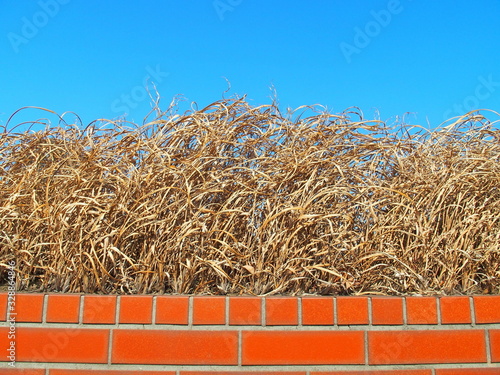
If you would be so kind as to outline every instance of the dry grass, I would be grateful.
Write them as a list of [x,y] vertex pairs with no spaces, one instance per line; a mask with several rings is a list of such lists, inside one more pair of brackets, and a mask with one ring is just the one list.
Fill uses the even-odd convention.
[[204,109],[176,116],[166,112],[144,126],[128,126],[125,122],[93,123],[84,130],[76,126],[48,127],[44,131],[16,133],[12,130],[0,133],[0,262],[5,280],[7,261],[16,259],[18,290],[32,289],[94,293],[297,294],[460,294],[500,293],[500,130],[481,116],[468,115],[449,126],[430,132],[401,125],[394,129],[379,121],[364,121],[356,110],[337,115],[320,112],[305,118],[280,113],[276,105],[252,107],[242,98],[219,101]]

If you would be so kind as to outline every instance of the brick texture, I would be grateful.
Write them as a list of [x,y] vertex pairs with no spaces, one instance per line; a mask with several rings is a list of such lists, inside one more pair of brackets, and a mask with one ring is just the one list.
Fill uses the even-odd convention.
[[358,325],[362,324],[364,325],[369,323],[368,308],[368,298],[364,297],[337,297],[337,303],[338,325]]
[[377,325],[403,325],[403,307],[402,298],[396,297],[376,297],[372,299],[372,324]]
[[[16,293],[16,322],[2,323],[0,330],[0,348],[5,354],[0,357],[0,374],[73,375],[132,375],[136,374],[201,375],[258,375],[262,374],[283,375],[443,375],[500,374],[500,296],[393,297],[385,296],[276,296],[262,297],[252,296],[96,295]],[[0,295],[0,319],[6,311],[7,294]],[[15,353],[16,368],[9,367],[12,353]],[[341,371],[336,368],[340,365],[347,365]]]
[[407,324],[413,325],[422,324],[438,324],[437,305],[437,299],[434,297],[407,297],[406,300]]
[[273,365],[340,364],[360,364],[364,362],[364,341],[362,332],[323,332],[305,331],[301,332],[289,331],[262,331],[248,332],[244,331],[242,335],[242,364],[247,365]]
[[333,298],[313,297],[306,297],[301,299],[302,305],[302,324],[307,325],[334,325],[334,303]]
[[459,363],[486,362],[486,353],[484,331],[478,330],[464,330],[456,331],[452,330],[440,331],[391,331],[381,332],[373,331],[368,333],[369,359],[369,364],[408,364],[431,363]]
[[474,303],[476,322],[477,324],[496,323],[500,323],[500,296],[474,296]]
[[46,322],[74,323],[78,323],[79,319],[80,295],[60,295],[57,294],[48,296],[48,301],[46,317]]
[[156,300],[156,324],[188,325],[188,312],[189,298],[185,296],[184,297],[170,296],[159,296]]
[[118,329],[113,332],[113,346],[112,363],[141,364],[159,364],[224,365],[237,364],[237,344],[238,336],[236,332],[224,331],[176,331],[154,330],[149,331],[139,330],[128,330]]

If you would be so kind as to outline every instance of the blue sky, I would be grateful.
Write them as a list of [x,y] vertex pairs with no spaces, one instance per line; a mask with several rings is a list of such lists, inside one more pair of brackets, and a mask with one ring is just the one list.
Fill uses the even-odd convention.
[[[186,109],[195,101],[199,108],[220,99],[227,88],[226,78],[231,82],[231,91],[224,96],[245,95],[254,105],[269,104],[273,85],[283,109],[320,103],[336,114],[351,106],[359,106],[367,119],[379,118],[390,123],[409,112],[406,122],[435,127],[445,119],[480,107],[500,111],[500,2],[496,0],[471,1],[459,0],[420,1],[416,0],[351,1],[177,0],[121,1],[67,0],[15,1],[0,0],[0,125],[4,125],[13,112],[24,106],[42,106],[61,114],[68,111],[76,112],[85,124],[99,118],[116,118],[126,114],[128,120],[141,123],[151,106],[145,88],[155,82],[165,108],[176,94],[186,97],[180,109]],[[15,116],[10,125],[47,116],[42,111],[28,110]]]

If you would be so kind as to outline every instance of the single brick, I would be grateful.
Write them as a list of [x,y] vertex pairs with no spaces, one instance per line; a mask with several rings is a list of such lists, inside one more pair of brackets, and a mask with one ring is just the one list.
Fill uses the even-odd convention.
[[465,296],[447,296],[440,298],[441,314],[441,320],[442,324],[453,324],[466,323],[470,324],[471,322],[470,308],[469,297]]
[[374,370],[375,371],[345,371],[323,372],[311,372],[310,375],[432,375],[432,370],[382,370],[378,371]]
[[465,369],[467,368],[453,369],[436,369],[436,375],[492,375],[496,375],[500,374],[500,368],[496,367],[498,368],[471,368]]
[[113,331],[112,363],[137,364],[167,364],[206,365],[210,364],[217,365],[236,365],[238,361],[238,333],[231,331],[190,331],[144,330],[130,330],[118,329]]
[[116,302],[117,298],[116,296],[96,295],[85,295],[83,302],[83,324],[116,324]]
[[0,293],[0,321],[6,321],[7,315],[8,298],[8,294],[6,293]]
[[334,325],[334,302],[332,297],[304,297],[301,299],[302,307],[302,325]]
[[262,325],[262,320],[261,313],[262,299],[257,297],[230,297],[229,302],[229,325]]
[[352,297],[337,297],[337,316],[339,325],[363,325],[369,323],[368,310],[368,297],[360,297],[354,296]]
[[15,304],[16,322],[41,322],[42,318],[44,298],[44,294],[39,294],[17,293],[15,299]]
[[437,299],[434,297],[406,297],[407,324],[438,324],[437,305]]
[[221,325],[225,324],[225,297],[221,296],[208,296],[204,297],[200,296],[194,296],[193,299],[193,324],[200,325]]
[[180,374],[183,375],[306,375],[306,371],[300,372],[292,372],[270,371],[247,371],[249,372],[241,371],[218,371],[214,372],[210,371],[181,371]]
[[486,353],[484,331],[478,330],[445,330],[436,331],[427,330],[423,331],[368,331],[369,364],[408,364],[431,363],[459,363],[486,362]]
[[476,323],[478,324],[495,323],[500,323],[500,296],[473,296],[474,302]]
[[374,297],[371,299],[372,305],[372,324],[377,325],[403,325],[403,302],[402,298],[398,297]]
[[[67,328],[46,328],[16,327],[16,361],[21,362],[25,361],[32,362],[58,362],[81,363],[107,363],[108,342],[109,334],[109,330],[93,329]],[[7,336],[7,329],[2,328],[0,331],[0,348],[8,348],[9,341]],[[8,360],[6,356],[1,356],[0,361],[4,361]]]
[[165,324],[188,325],[188,319],[189,297],[185,296],[158,296],[156,300],[156,324]]
[[298,325],[298,298],[294,297],[267,297],[266,300],[266,325]]
[[119,323],[146,324],[152,324],[152,296],[141,296],[131,295],[129,296],[120,296],[120,300]]
[[242,331],[242,365],[291,365],[330,364],[364,364],[364,333],[360,331],[352,332],[324,331]]
[[131,371],[123,370],[84,370],[62,369],[51,369],[49,375],[102,375],[174,375],[177,373],[174,371],[159,371],[129,370]]
[[56,294],[50,294],[48,297],[46,317],[46,322],[73,323],[78,323],[79,317],[80,295]]
[[491,356],[492,362],[500,362],[500,330],[490,330],[489,333],[490,344]]

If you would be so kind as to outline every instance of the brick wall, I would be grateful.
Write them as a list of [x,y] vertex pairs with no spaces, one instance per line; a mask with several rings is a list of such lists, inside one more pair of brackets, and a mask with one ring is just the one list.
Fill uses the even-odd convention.
[[[173,374],[186,375],[206,373],[295,374],[436,374],[500,374],[500,296],[448,297],[264,297],[144,296],[116,296],[16,293],[14,306],[9,305],[7,293],[0,295],[0,347],[2,351],[0,374],[74,375],[85,374]],[[14,307],[15,327],[8,322],[7,307]],[[15,354],[15,367],[9,366],[9,349]],[[8,335],[15,334],[14,342]]]

